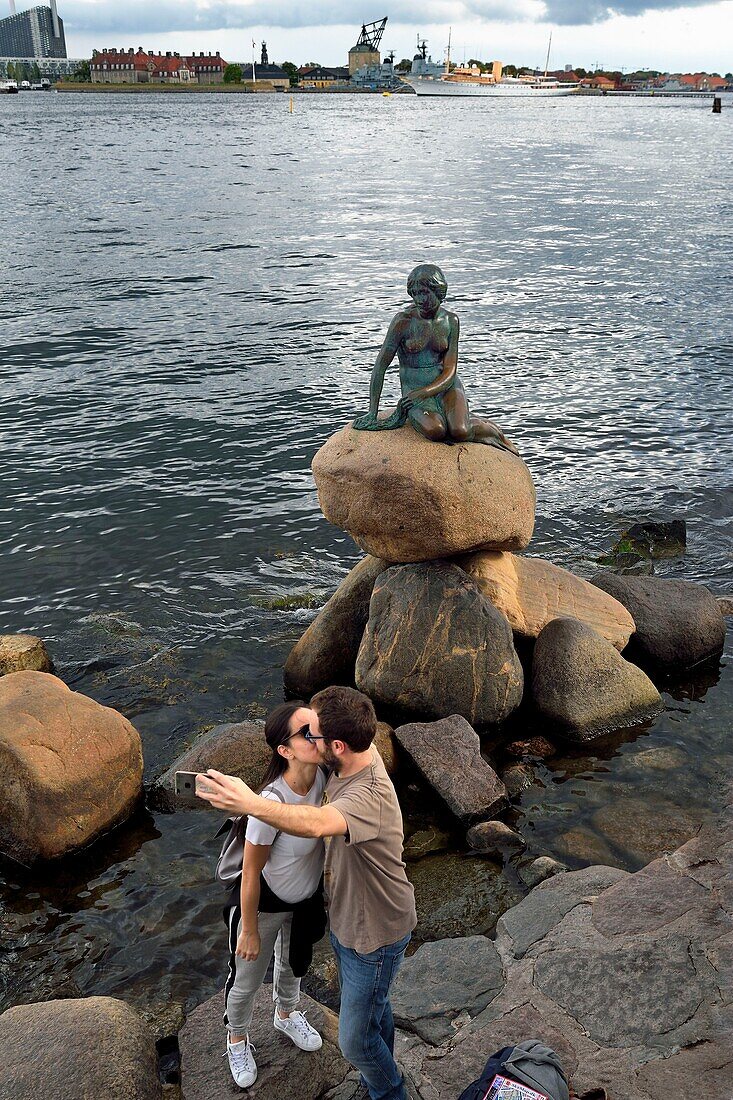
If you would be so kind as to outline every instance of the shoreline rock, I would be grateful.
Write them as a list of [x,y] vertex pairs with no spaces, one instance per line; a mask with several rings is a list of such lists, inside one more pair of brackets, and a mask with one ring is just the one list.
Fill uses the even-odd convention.
[[534,526],[535,494],[530,472],[520,458],[497,448],[475,443],[449,445],[425,440],[409,424],[395,430],[378,432],[358,431],[349,425],[336,433],[319,449],[311,465],[324,518],[349,534],[360,547],[368,553],[393,563],[432,560],[483,548],[522,550],[529,544]]
[[287,690],[308,699],[319,690],[332,684],[353,684],[355,663],[369,613],[369,604],[376,579],[390,565],[386,561],[368,555],[351,570],[290,652],[284,667],[284,682]]
[[170,812],[182,809],[209,809],[208,804],[201,800],[199,805],[190,806],[177,799],[175,793],[175,771],[187,771],[203,772],[210,768],[241,778],[250,786],[256,789],[261,782],[272,754],[264,738],[264,722],[256,721],[239,722],[219,725],[197,737],[189,748],[182,753],[157,780],[152,788],[149,801],[157,809]]
[[139,733],[123,715],[69,689],[60,679],[48,673],[26,671],[11,673],[0,678],[0,788],[4,791],[3,811],[0,817],[0,850],[22,863],[58,858],[82,848],[126,819],[141,799],[143,767],[142,747]]
[[48,673],[53,671],[53,664],[44,643],[40,638],[30,635],[17,634],[19,635],[0,635],[0,676],[20,671],[34,671]]
[[410,723],[395,729],[395,737],[432,789],[437,792],[455,816],[465,825],[493,816],[507,805],[506,788],[494,771],[481,756],[479,737],[467,721],[459,715],[453,715],[440,721],[429,723]]
[[458,563],[476,583],[479,589],[508,620],[515,634],[523,638],[536,638],[547,624],[557,618],[574,618],[586,624],[609,641],[620,651],[624,649],[635,629],[634,621],[624,606],[606,592],[569,572],[543,559],[495,551],[481,551],[459,559]]
[[502,721],[522,702],[523,674],[508,623],[457,565],[441,562],[394,566],[378,576],[371,599],[369,619],[356,661],[356,686],[378,703],[438,719],[459,713],[474,725],[487,725]]
[[625,660],[608,641],[583,624],[574,619],[555,619],[545,627],[536,642],[532,667],[532,693],[537,710],[558,729],[566,739],[579,742],[591,741],[609,732],[655,716],[662,708],[662,700],[656,688],[643,671]]

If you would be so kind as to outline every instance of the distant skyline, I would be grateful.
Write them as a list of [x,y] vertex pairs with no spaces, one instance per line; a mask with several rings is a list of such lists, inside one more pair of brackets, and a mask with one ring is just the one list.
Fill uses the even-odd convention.
[[[69,56],[83,57],[105,47],[190,51],[218,49],[227,60],[243,60],[251,57],[253,41],[267,40],[270,60],[302,62],[313,60],[329,65],[346,65],[348,49],[354,44],[362,21],[390,17],[382,44],[383,55],[393,49],[397,59],[414,55],[417,33],[426,38],[433,59],[442,60],[451,26],[453,59],[476,57],[537,66],[544,65],[549,33],[553,32],[551,67],[576,66],[631,70],[643,67],[668,71],[733,71],[733,0],[706,3],[695,0],[618,0],[610,5],[600,0],[365,0],[309,0],[308,4],[280,0],[56,0],[65,24]],[[29,0],[15,0],[18,11],[34,6]],[[0,7],[10,11],[8,0],[0,0]]]

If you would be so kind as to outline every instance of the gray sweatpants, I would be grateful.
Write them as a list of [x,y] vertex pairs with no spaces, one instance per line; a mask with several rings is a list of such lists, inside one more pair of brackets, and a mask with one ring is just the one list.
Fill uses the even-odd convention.
[[282,1012],[290,1013],[297,1008],[300,997],[300,979],[295,977],[288,962],[292,919],[292,912],[258,913],[258,924],[261,946],[258,958],[253,961],[247,961],[236,955],[236,943],[241,930],[240,908],[236,906],[230,909],[228,938],[230,951],[229,969],[225,990],[225,1014],[224,1019],[230,1034],[244,1035],[248,1034],[252,1020],[255,997],[262,984],[274,953],[273,1001]]

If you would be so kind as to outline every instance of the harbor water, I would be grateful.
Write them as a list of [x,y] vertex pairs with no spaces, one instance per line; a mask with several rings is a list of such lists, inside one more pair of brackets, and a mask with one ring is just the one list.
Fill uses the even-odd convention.
[[[142,733],[149,784],[199,732],[221,722],[261,717],[282,698],[282,665],[290,647],[359,555],[350,539],[323,520],[308,467],[327,436],[366,408],[371,364],[415,263],[437,261],[449,280],[449,305],[461,316],[461,372],[473,409],[495,419],[518,445],[533,474],[538,496],[536,533],[529,551],[589,577],[627,523],[644,518],[686,520],[688,554],[657,566],[658,574],[701,581],[720,594],[733,590],[731,535],[733,325],[729,291],[733,228],[729,165],[733,109],[714,117],[706,101],[583,98],[528,102],[425,101],[412,96],[296,96],[292,115],[285,96],[46,95],[0,99],[0,140],[3,149],[0,440],[0,633],[28,632],[45,638],[61,676],[70,686],[124,712]],[[0,867],[0,1006],[66,994],[116,994],[145,1009],[175,1000],[192,1007],[222,985],[224,947],[219,894],[211,881],[218,816],[207,811],[166,814],[143,808],[134,819],[75,858],[32,872],[8,863]],[[509,816],[535,855],[552,854],[574,867],[602,861],[633,870],[688,838],[715,813],[732,766],[730,636],[721,668],[670,686],[658,721],[544,762]],[[465,855],[458,837],[451,851],[412,864],[423,938],[491,930],[500,910],[523,893],[515,869]],[[408,831],[447,820],[424,790],[404,784]]]

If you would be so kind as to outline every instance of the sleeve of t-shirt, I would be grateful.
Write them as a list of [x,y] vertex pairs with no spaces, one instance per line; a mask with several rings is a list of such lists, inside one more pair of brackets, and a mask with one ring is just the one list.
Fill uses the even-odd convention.
[[329,803],[337,808],[346,821],[348,832],[345,843],[358,844],[374,839],[379,835],[381,824],[382,799],[374,785],[365,785],[349,790]]
[[[275,827],[265,823],[256,818],[249,816],[245,836],[247,841],[256,845],[272,845],[277,835],[278,831]],[[280,801],[275,795],[268,791],[262,793],[262,797],[276,802]]]

